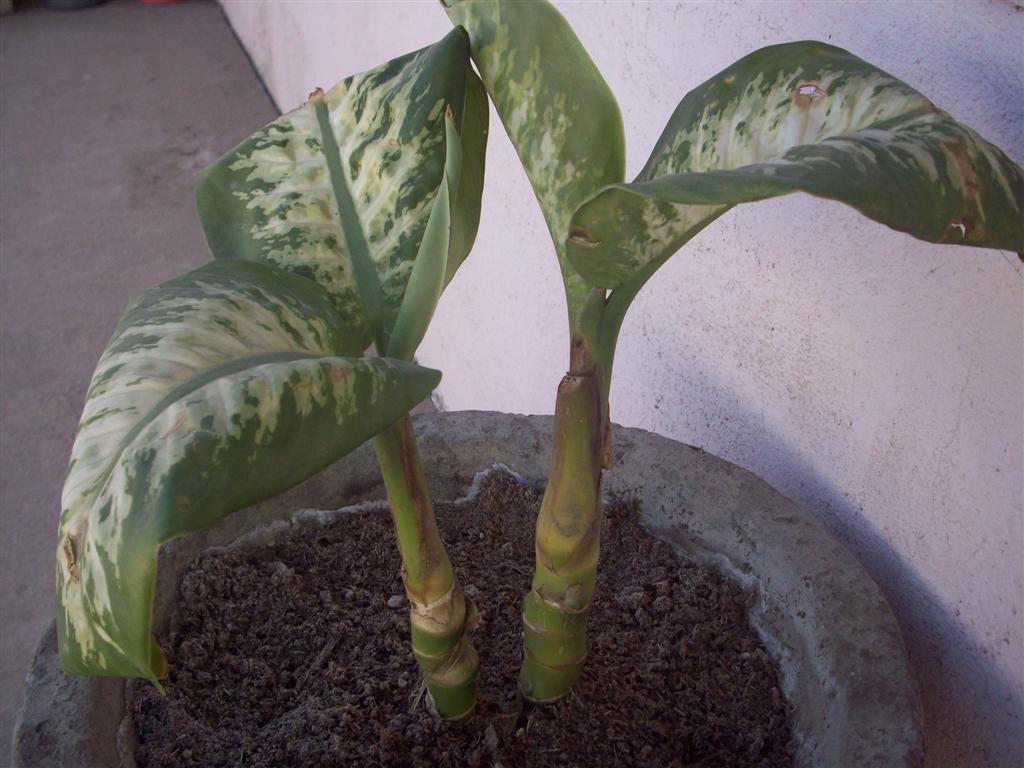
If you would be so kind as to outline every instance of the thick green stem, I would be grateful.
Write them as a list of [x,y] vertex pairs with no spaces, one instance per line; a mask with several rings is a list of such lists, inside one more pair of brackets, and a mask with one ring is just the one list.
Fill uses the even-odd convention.
[[594,592],[599,551],[601,517],[600,488],[604,436],[600,386],[588,338],[577,337],[572,340],[572,368],[559,385],[555,407],[552,466],[538,518],[536,536],[536,568],[531,590],[524,599],[524,659],[520,677],[520,689],[528,699],[539,702],[555,701],[570,690],[580,676],[587,651],[586,622]]
[[478,656],[467,635],[478,620],[477,610],[458,583],[438,532],[410,419],[406,417],[374,437],[374,445],[386,488],[403,564],[402,574],[410,606],[410,620],[413,651],[426,680],[428,692],[439,716],[451,719],[463,717],[471,711],[475,702]]

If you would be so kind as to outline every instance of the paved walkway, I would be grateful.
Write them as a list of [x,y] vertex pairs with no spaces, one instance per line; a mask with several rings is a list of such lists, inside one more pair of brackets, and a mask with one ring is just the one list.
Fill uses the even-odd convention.
[[53,615],[55,534],[62,486],[70,448],[92,370],[130,294],[201,264],[208,258],[192,199],[195,175],[215,158],[275,116],[275,110],[216,4],[194,0],[172,5],[150,5],[124,0],[81,11],[58,12],[20,1],[16,13],[0,19],[0,503],[0,766],[5,765],[24,674],[39,636]]

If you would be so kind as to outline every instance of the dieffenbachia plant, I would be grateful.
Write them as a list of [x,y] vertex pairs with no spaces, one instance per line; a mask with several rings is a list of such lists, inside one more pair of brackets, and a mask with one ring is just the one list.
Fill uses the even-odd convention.
[[[215,262],[139,296],[126,314],[93,379],[65,493],[59,572],[62,659],[68,672],[145,676],[157,684],[166,664],[149,631],[153,580],[158,543],[209,524],[236,509],[284,490],[373,436],[397,531],[411,616],[413,648],[439,715],[458,718],[473,707],[478,659],[467,635],[477,611],[460,587],[438,533],[407,411],[433,389],[440,375],[411,363],[441,293],[471,249],[479,218],[487,126],[486,93],[470,67],[466,33],[456,29],[439,43],[312,94],[307,103],[256,133],[205,171],[196,187],[199,213]],[[372,341],[382,358],[360,358]]]
[[[458,28],[436,44],[348,78],[327,91],[315,90],[308,102],[257,132],[208,169],[197,184],[197,205],[214,258],[265,262],[313,280],[327,292],[337,312],[355,327],[364,328],[364,347],[372,340],[381,356],[410,362],[425,333],[441,294],[470,252],[479,220],[488,114],[486,92],[470,66],[467,33]],[[404,582],[410,605],[413,648],[437,713],[454,719],[473,708],[478,658],[466,634],[476,621],[476,607],[463,593],[439,535],[409,418],[405,416],[374,439],[402,556]]]
[[616,340],[627,309],[644,284],[671,255],[733,205],[800,191],[849,204],[868,217],[929,242],[1024,251],[1024,173],[1005,154],[901,81],[841,49],[813,40],[773,46],[751,53],[688,94],[675,111],[645,167],[631,184],[624,181],[624,139],[620,112],[612,93],[567,23],[549,3],[494,0],[447,0],[449,17],[469,31],[473,59],[529,177],[549,227],[565,283],[571,340],[569,371],[558,388],[551,474],[537,522],[535,578],[524,603],[525,650],[520,682],[525,696],[538,702],[558,699],[578,680],[586,652],[585,625],[594,590],[599,545],[601,468],[610,468],[608,398]]

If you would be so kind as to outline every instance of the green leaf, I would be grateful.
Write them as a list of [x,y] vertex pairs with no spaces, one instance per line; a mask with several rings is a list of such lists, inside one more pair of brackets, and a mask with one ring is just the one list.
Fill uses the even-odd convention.
[[843,50],[817,41],[770,46],[748,55],[687,95],[677,108],[644,169],[633,183],[608,186],[585,203],[573,214],[569,247],[570,262],[590,283],[634,295],[655,270],[695,234],[733,205],[800,191],[845,203],[872,219],[926,241],[1024,251],[1024,173],[1005,154],[905,84]]
[[487,90],[526,171],[542,209],[558,255],[565,285],[571,324],[575,321],[590,289],[566,260],[565,240],[573,210],[600,187],[624,180],[625,144],[621,115],[613,94],[566,20],[548,2],[518,2],[511,0],[454,0],[447,11],[452,22],[468,29],[472,53]]
[[446,119],[447,131],[447,152],[444,179],[434,203],[423,238],[387,348],[387,356],[410,361],[426,331],[444,287],[451,243],[453,211],[461,169],[461,145],[450,114]]
[[471,71],[468,76],[463,131],[468,141],[463,145],[450,110],[446,115],[446,154],[444,178],[436,197],[388,344],[387,356],[401,360],[411,360],[425,334],[442,293],[469,254],[476,236],[479,220],[483,185],[488,116],[486,93],[478,77]]
[[[305,105],[279,118],[228,153],[201,176],[196,191],[199,213],[214,257],[264,261],[316,280],[327,292],[349,326],[364,328],[363,348],[374,338],[383,351],[400,308],[443,178],[446,161],[445,114],[450,108],[457,128],[478,132],[465,140],[476,156],[485,146],[486,119],[467,115],[467,91],[474,87],[465,32],[456,29],[437,44],[393,60],[373,70],[347,78],[327,92],[316,91]],[[459,209],[460,246],[467,254],[475,234],[480,202],[475,207],[467,203]],[[474,183],[468,183],[467,194],[473,194]]]
[[129,305],[95,371],[73,449],[63,496],[57,556],[58,633],[62,663],[66,672],[144,677],[156,682],[167,671],[164,657],[151,634],[151,613],[158,547],[162,542],[208,526],[231,512],[285,490],[346,453],[400,417],[431,391],[441,377],[438,372],[391,360],[346,357],[360,352],[361,340],[334,311],[325,292],[313,282],[259,263],[221,260],[139,294]]
[[445,276],[445,287],[452,280],[456,272],[469,255],[477,234],[480,216],[484,179],[486,146],[489,128],[489,108],[486,92],[480,78],[468,68],[466,96],[460,140],[461,144],[461,169],[453,211],[451,241]]

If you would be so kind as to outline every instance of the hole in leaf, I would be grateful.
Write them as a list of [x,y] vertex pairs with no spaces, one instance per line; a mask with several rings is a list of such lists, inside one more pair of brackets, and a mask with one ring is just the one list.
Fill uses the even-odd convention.
[[818,103],[824,99],[826,92],[814,83],[804,83],[796,87],[793,99],[796,105],[800,107],[808,107]]

